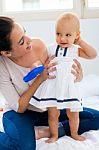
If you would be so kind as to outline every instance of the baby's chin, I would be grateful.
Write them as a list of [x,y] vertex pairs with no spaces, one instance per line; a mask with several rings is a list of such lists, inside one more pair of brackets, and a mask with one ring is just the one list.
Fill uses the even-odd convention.
[[70,45],[68,44],[61,44],[59,45],[63,48],[70,47]]

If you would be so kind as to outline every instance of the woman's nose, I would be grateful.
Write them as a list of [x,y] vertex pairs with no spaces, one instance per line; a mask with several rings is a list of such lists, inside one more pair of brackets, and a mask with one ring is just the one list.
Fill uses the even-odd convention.
[[32,40],[31,39],[29,36],[25,36],[25,38],[27,42],[27,44],[30,44]]

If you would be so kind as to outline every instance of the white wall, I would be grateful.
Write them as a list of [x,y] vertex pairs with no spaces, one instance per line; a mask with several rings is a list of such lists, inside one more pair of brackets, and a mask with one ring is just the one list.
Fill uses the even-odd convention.
[[[53,43],[55,39],[55,33],[54,35],[55,30],[54,32],[55,21],[37,21],[35,22],[20,22],[26,29],[28,34],[31,36],[34,36],[39,37],[44,40],[45,43],[48,44]],[[81,22],[81,33],[83,38],[90,43],[96,48],[98,54],[99,52],[99,19],[82,19]],[[94,73],[99,75],[99,54],[96,59],[92,60],[87,60],[89,61],[82,60],[81,62],[84,69],[84,74],[87,74]]]

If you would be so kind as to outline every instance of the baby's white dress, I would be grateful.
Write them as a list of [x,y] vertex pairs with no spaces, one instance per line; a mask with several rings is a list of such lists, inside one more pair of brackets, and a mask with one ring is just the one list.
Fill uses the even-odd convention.
[[56,69],[57,70],[49,74],[53,74],[57,76],[56,77],[55,79],[48,79],[42,83],[36,91],[32,98],[30,102],[30,104],[35,106],[45,111],[48,107],[57,107],[57,109],[69,108],[71,112],[78,112],[83,110],[83,108],[81,102],[81,97],[80,99],[78,84],[80,83],[74,83],[74,79],[75,79],[74,75],[71,72],[73,62],[74,63],[73,59],[75,58],[78,59],[78,47],[74,45],[73,45],[70,47],[66,48],[62,48],[58,45],[54,44],[55,45],[51,45],[48,49],[49,55],[53,55],[54,54],[56,56],[53,61],[57,62]]

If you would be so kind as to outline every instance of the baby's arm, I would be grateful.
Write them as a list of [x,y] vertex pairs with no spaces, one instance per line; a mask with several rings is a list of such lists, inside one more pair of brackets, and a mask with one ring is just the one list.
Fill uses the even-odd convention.
[[78,51],[78,55],[81,57],[88,59],[92,59],[96,57],[97,54],[95,49],[89,44],[85,41],[80,38],[82,37],[79,37],[75,42],[75,44],[79,45]]

